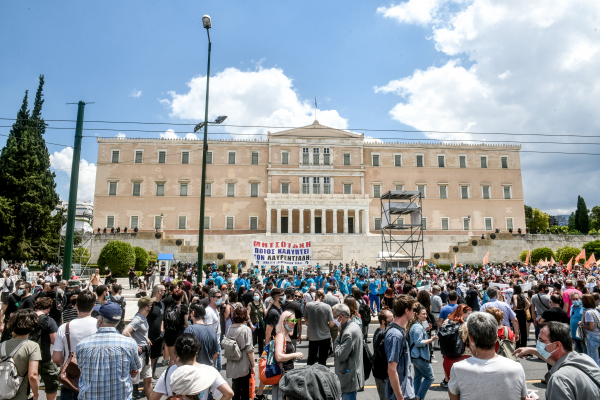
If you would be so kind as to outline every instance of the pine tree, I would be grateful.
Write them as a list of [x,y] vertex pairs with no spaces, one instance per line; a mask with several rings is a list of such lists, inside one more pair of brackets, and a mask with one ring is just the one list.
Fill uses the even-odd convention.
[[586,234],[589,232],[590,228],[589,212],[587,208],[586,204],[584,200],[581,196],[578,196],[577,208],[575,212],[575,228],[582,233]]
[[44,140],[45,124],[41,115],[44,78],[40,75],[40,82],[35,100],[33,114],[28,111],[28,92],[26,91],[23,103],[11,130],[5,146],[0,154],[0,236],[0,251],[3,257],[14,260],[47,259],[56,258],[60,225],[60,217],[51,217],[51,212],[55,207],[59,199],[55,189],[54,174],[50,169],[49,153]]

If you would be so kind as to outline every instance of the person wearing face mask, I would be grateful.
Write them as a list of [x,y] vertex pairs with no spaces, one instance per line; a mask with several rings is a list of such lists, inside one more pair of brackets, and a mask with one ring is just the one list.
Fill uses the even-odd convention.
[[585,345],[582,339],[577,337],[577,332],[584,313],[584,308],[582,304],[581,295],[577,292],[572,292],[570,296],[571,297],[572,305],[570,311],[570,325],[571,335],[573,339],[575,351],[579,353],[586,353]]
[[147,319],[147,317],[151,310],[156,299],[145,296],[138,300],[138,311],[123,331],[124,336],[133,338],[137,344],[139,359],[141,366],[139,371],[133,379],[133,399],[141,398],[139,391],[139,382],[143,380],[143,387],[146,397],[150,397],[152,393],[152,368],[150,360],[151,352],[150,350],[151,342],[148,336],[149,325]]
[[110,283],[112,278],[112,271],[107,267],[109,266],[105,266],[105,275],[104,277],[105,281],[104,283],[107,287]]
[[21,300],[19,304],[19,309],[34,309],[35,304],[35,300],[31,293],[32,285],[28,282],[22,283],[17,291],[17,295],[21,296]]
[[294,318],[298,320],[301,323],[296,324],[294,330],[290,335],[291,340],[295,348],[298,343],[302,344],[302,320],[303,316],[302,307],[300,303],[295,301],[295,289],[292,287],[287,287],[284,292],[286,300],[282,305],[282,311],[289,311],[294,314]]
[[526,347],[517,349],[514,354],[520,358],[524,358],[530,355],[534,355],[548,363],[552,367],[546,375],[547,386],[545,396],[547,400],[559,399],[580,400],[599,398],[600,394],[600,389],[597,382],[600,382],[600,369],[591,357],[586,354],[581,354],[573,351],[572,340],[569,325],[553,321],[545,324],[541,327],[537,343],[535,348]]
[[[290,311],[284,311],[281,315],[276,327],[276,331],[274,343],[275,347],[275,360],[280,363],[284,373],[286,373],[294,369],[294,360],[297,359],[301,360],[304,355],[300,352],[295,352],[295,348],[289,335],[295,330],[295,326],[300,322],[298,319],[294,318],[294,314]],[[285,397],[278,384],[272,386],[272,400],[283,400]]]
[[355,400],[357,395],[357,391],[364,386],[363,353],[363,338],[362,331],[356,322],[351,320],[351,312],[347,305],[343,304],[338,304],[333,307],[334,321],[340,332],[333,345],[335,358],[334,362],[335,372],[340,382],[342,393],[342,400]]
[[251,324],[255,327],[252,333],[253,339],[253,345],[256,346],[258,345],[258,354],[261,355],[263,351],[264,347],[265,335],[265,322],[266,310],[262,301],[261,302],[261,297],[258,291],[254,291],[253,296],[253,301],[248,304],[248,312],[250,316]]
[[[384,339],[384,335],[385,329],[394,319],[393,314],[390,310],[382,310],[378,315],[379,327],[375,331],[373,337],[373,354],[375,354],[376,349],[378,349],[381,341]],[[386,388],[385,390],[386,383],[386,379],[380,379],[374,376],[379,397],[380,400],[389,400],[386,394]]]
[[307,364],[312,365],[318,360],[319,364],[326,365],[327,358],[331,340],[330,335],[331,335],[330,328],[335,325],[331,306],[323,302],[325,295],[324,290],[320,289],[316,292],[315,301],[306,304],[304,316],[308,329],[308,336],[310,337]]

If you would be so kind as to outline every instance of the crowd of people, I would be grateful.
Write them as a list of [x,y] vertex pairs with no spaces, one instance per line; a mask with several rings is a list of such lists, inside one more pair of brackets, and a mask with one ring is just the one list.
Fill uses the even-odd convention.
[[[25,265],[8,266],[3,272],[1,320],[3,363],[13,362],[17,372],[13,397],[17,399],[38,398],[41,378],[47,399],[56,399],[59,388],[61,399],[187,398],[192,399],[267,399],[267,385],[273,400],[293,399],[291,393],[300,393],[307,398],[355,400],[372,373],[380,400],[423,399],[436,379],[431,363],[440,349],[444,373],[438,380],[453,400],[485,397],[490,399],[535,398],[528,392],[524,369],[517,358],[536,356],[547,363],[549,372],[544,380],[547,399],[581,399],[600,398],[600,311],[600,282],[596,285],[597,266],[548,265],[543,267],[517,263],[486,264],[480,267],[459,264],[446,271],[431,265],[415,271],[386,271],[353,263],[302,268],[286,267],[239,266],[235,277],[230,267],[220,271],[210,265],[202,282],[197,282],[194,264],[149,266],[140,280],[129,280],[130,288],[138,287],[137,311],[129,323],[125,322],[126,303],[121,286],[108,268],[95,270],[87,283],[80,279],[60,280],[60,267],[52,266],[29,282]],[[298,374],[322,381],[322,392],[298,386]],[[304,341],[308,343],[307,368],[296,369],[294,365],[305,357],[297,348]],[[371,338],[368,325],[376,319],[379,323]],[[167,368],[160,376],[155,372],[159,365]],[[531,335],[537,346],[527,347]],[[326,368],[330,358],[334,369]],[[265,379],[267,369],[273,376]]]

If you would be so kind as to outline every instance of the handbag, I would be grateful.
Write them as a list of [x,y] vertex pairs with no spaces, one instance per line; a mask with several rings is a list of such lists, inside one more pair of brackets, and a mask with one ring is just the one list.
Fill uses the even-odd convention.
[[68,351],[69,352],[68,357],[66,361],[62,366],[59,373],[58,377],[58,381],[69,390],[79,394],[79,378],[81,373],[78,366],[75,352],[71,351],[70,339],[69,322],[66,326],[65,334],[67,339]]
[[[275,358],[275,341],[271,340],[265,347],[259,363],[259,381],[265,385],[275,385],[279,383],[283,373],[283,369]],[[286,345],[286,340],[284,335],[284,344],[283,348],[285,353]]]

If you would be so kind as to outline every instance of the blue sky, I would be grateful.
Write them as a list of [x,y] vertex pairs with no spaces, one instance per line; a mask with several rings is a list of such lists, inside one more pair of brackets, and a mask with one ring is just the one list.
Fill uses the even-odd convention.
[[[594,88],[600,59],[595,28],[598,5],[584,0],[578,7],[567,8],[568,2],[557,1],[550,7],[542,0],[525,6],[513,1],[414,0],[406,2],[359,2],[204,1],[4,2],[0,3],[0,43],[4,55],[0,68],[0,117],[14,118],[27,88],[35,93],[39,73],[46,75],[44,114],[45,119],[76,119],[76,106],[64,104],[81,100],[96,103],[86,107],[86,120],[173,122],[201,121],[203,102],[197,102],[196,93],[202,98],[206,69],[207,37],[200,17],[209,13],[213,19],[211,78],[211,115],[228,114],[230,123],[253,124],[261,122],[298,125],[310,120],[310,107],[316,94],[323,123],[342,128],[417,129],[494,132],[581,134],[596,132],[599,122],[591,105],[600,96]],[[557,214],[575,208],[577,194],[583,194],[590,208],[599,201],[595,174],[591,174],[596,156],[522,155],[526,203]],[[69,153],[63,147],[49,146],[57,172],[58,192],[65,199],[68,193]],[[515,137],[381,133],[373,137],[522,140]],[[600,152],[595,146],[526,145],[523,150]],[[97,159],[96,139],[85,138],[82,155],[89,172]],[[73,130],[48,130],[47,141],[72,145]],[[93,174],[83,174],[84,197],[91,197]],[[87,131],[85,135],[115,136],[118,132]],[[274,100],[262,98],[261,85],[267,85]],[[159,136],[159,133],[123,133],[127,136]],[[564,195],[556,196],[556,183],[567,189]],[[70,127],[72,123],[51,122],[49,126]],[[168,124],[153,129],[182,129]],[[99,128],[105,125],[86,123],[85,128]],[[248,104],[257,103],[238,110],[236,102]],[[243,97],[233,92],[240,86],[244,91]],[[111,128],[133,128],[119,123]],[[6,135],[10,128],[0,128],[0,134]]]

